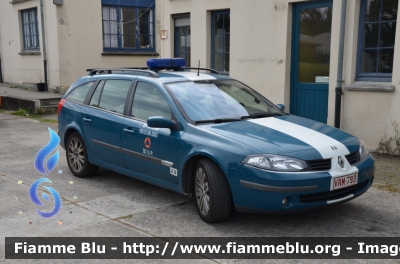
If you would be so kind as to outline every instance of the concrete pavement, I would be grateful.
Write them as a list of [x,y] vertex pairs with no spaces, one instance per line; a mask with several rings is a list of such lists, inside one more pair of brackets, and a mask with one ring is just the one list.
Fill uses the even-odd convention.
[[37,92],[18,86],[14,86],[6,84],[0,83],[0,105],[3,105],[3,108],[7,110],[18,110],[19,108],[26,109],[31,109],[32,112],[35,112],[37,108],[48,108],[48,110],[54,111],[57,107],[58,102],[63,94],[57,94],[50,92]]
[[[60,211],[54,218],[44,219],[34,211],[38,208],[30,201],[28,190],[32,182],[44,176],[36,171],[33,164],[36,154],[49,141],[48,126],[57,132],[57,126],[32,119],[22,118],[0,113],[0,262],[4,261],[4,238],[12,236],[123,236],[127,237],[148,236],[218,237],[261,236],[297,237],[304,236],[318,237],[339,236],[361,237],[366,236],[400,236],[400,194],[372,188],[360,197],[347,203],[326,209],[310,212],[291,215],[272,215],[236,214],[227,222],[215,224],[206,224],[199,218],[193,202],[185,196],[103,169],[94,177],[83,179],[74,177],[68,168],[65,157],[65,151],[60,148],[60,160],[57,167],[48,177],[53,182],[47,185],[57,190],[62,198],[62,206]],[[45,260],[13,261],[7,260],[6,263],[45,263]],[[68,260],[51,260],[51,263],[83,263],[86,261]],[[116,260],[112,261],[91,260],[90,263],[116,263],[133,262]],[[231,263],[235,260],[205,260],[198,262],[216,262]],[[348,261],[344,260],[340,263],[363,263],[367,261]],[[297,263],[300,261],[290,260],[278,263]],[[187,261],[170,260],[174,263],[187,263]],[[155,259],[147,262],[161,262]],[[321,263],[317,259],[311,263]]]

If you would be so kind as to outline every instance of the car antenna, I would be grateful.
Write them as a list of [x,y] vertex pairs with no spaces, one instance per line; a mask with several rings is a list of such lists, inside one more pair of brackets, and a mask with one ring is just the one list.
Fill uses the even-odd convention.
[[198,72],[197,76],[199,76],[200,66],[200,59],[199,61],[198,68]]

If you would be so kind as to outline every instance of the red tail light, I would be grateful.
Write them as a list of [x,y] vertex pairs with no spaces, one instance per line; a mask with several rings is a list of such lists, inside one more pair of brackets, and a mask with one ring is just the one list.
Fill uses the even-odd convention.
[[61,99],[58,104],[58,114],[60,114],[60,112],[63,106],[66,101],[65,99]]

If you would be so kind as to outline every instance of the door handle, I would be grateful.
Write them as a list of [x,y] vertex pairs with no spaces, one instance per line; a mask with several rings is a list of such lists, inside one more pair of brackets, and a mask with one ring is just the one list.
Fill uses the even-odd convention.
[[123,131],[129,134],[133,134],[135,132],[131,129],[126,128],[124,129],[123,130]]
[[91,122],[91,119],[87,118],[84,118],[82,119],[86,122]]

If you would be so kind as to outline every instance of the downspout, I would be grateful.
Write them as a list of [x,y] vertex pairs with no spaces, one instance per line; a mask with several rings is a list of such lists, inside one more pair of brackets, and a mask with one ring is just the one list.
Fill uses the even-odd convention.
[[342,0],[341,18],[340,31],[338,62],[337,83],[335,91],[336,95],[335,100],[335,112],[334,125],[335,127],[340,129],[341,113],[341,107],[342,103],[341,103],[343,91],[342,92],[343,78],[343,68],[344,48],[345,32],[346,20],[347,4],[347,0]]
[[44,17],[44,7],[43,0],[40,0],[41,21],[42,35],[43,54],[44,73],[45,89],[45,91],[48,91],[47,72],[47,57],[45,40],[45,36]]
[[0,83],[3,83],[2,70],[2,61],[1,57],[2,53],[1,38],[1,33],[0,36]]
[[2,65],[1,56],[1,52],[0,55],[0,83],[3,83],[2,72]]

